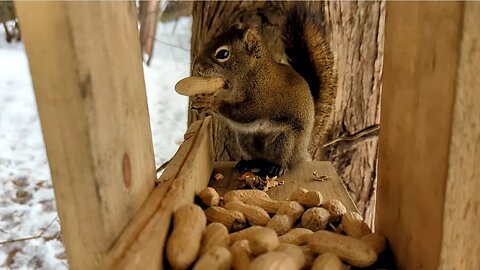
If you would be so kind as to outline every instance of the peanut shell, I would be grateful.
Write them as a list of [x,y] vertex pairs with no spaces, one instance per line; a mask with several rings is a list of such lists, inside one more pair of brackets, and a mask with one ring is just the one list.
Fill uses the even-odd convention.
[[323,253],[317,257],[313,263],[311,270],[344,270],[345,266],[337,256],[331,253]]
[[225,208],[229,210],[234,210],[240,212],[244,214],[247,220],[251,225],[255,225],[264,226],[270,221],[270,217],[266,211],[259,207],[254,205],[249,205],[244,203],[240,201],[232,201],[225,204]]
[[321,207],[313,207],[305,211],[305,212],[302,216],[301,223],[303,227],[309,229],[313,231],[316,231],[325,229],[327,225],[330,218],[330,212],[325,209]]
[[216,206],[212,206],[205,210],[205,214],[208,220],[208,221],[221,223],[226,226],[229,231],[236,231],[240,230],[245,227],[246,223],[245,216],[241,213],[237,211],[233,211],[220,207]]
[[280,236],[279,235],[279,239],[280,243],[292,244],[297,245],[303,245],[307,243],[308,243],[309,235],[310,237],[313,233],[314,232],[310,230],[305,228],[293,228],[288,232]]
[[175,86],[175,91],[180,94],[186,96],[193,96],[199,94],[212,94],[223,87],[225,83],[223,79],[219,77],[187,77],[177,82]]
[[326,209],[330,212],[330,222],[337,222],[347,211],[344,205],[338,200],[332,199],[322,204],[322,207]]
[[250,264],[253,258],[250,248],[248,240],[241,240],[237,241],[231,246],[230,251],[232,255],[232,266],[234,270],[250,270]]
[[250,249],[253,255],[257,255],[274,250],[279,246],[279,242],[277,234],[272,229],[258,226],[253,226],[246,229],[230,234],[230,243],[234,243],[239,240],[248,240],[249,242]]
[[360,238],[363,242],[370,246],[377,254],[378,255],[384,251],[386,247],[386,238],[381,234],[377,232],[365,235]]
[[213,270],[211,269],[220,270],[230,270],[232,263],[232,257],[230,251],[224,247],[220,247],[216,246],[218,247],[214,247],[203,254],[195,264],[192,270]]
[[250,267],[251,270],[292,270],[299,269],[297,266],[297,262],[290,256],[285,256],[285,252],[273,251],[259,256],[254,259],[251,264]]
[[203,201],[201,202],[207,206],[218,206],[220,202],[220,197],[216,190],[214,188],[208,187],[204,189],[198,194],[198,197]]
[[348,211],[345,215],[342,216],[342,223],[341,221],[342,228],[347,235],[357,238],[359,238],[365,235],[372,233],[372,232],[368,226],[364,221],[361,215],[356,212],[352,211]]
[[204,253],[210,249],[217,246],[225,247],[229,246],[230,243],[228,230],[225,225],[215,222],[208,225],[203,233],[201,244],[200,254]]
[[167,259],[173,269],[187,269],[195,260],[199,252],[203,232],[206,226],[206,218],[204,212],[198,205],[192,204],[188,204],[178,208],[174,213],[173,218],[173,230],[167,241],[166,252]]
[[361,267],[367,267],[373,264],[377,259],[377,255],[373,249],[362,241],[358,239],[348,236],[346,236],[323,230],[314,233],[309,240],[309,245],[312,251],[316,253],[332,253],[339,257],[342,260],[354,266]]
[[252,197],[248,197],[245,199],[245,203],[258,206],[265,210],[266,212],[270,214],[274,214],[282,207],[285,202],[283,201],[279,201],[271,199],[267,197],[263,197],[253,196]]
[[269,198],[268,194],[260,190],[252,189],[248,190],[233,190],[228,192],[223,195],[223,199],[225,203],[227,203],[235,200],[239,200],[243,202],[245,202],[247,198],[255,197],[256,198]]

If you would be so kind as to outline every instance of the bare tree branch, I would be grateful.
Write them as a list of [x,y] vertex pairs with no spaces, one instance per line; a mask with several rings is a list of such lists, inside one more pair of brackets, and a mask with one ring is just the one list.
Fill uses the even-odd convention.
[[52,224],[58,219],[58,214],[40,233],[40,234],[33,236],[21,238],[8,240],[6,241],[0,242],[0,246],[6,244],[8,244],[16,242],[28,241],[29,240],[41,238]]

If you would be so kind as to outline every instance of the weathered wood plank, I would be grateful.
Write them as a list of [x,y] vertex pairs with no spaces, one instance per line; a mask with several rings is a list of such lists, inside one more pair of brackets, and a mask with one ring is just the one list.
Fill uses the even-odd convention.
[[463,25],[456,87],[457,87],[453,112],[452,134],[451,134],[448,165],[448,175],[446,180],[442,247],[439,270],[458,269],[480,269],[480,236],[479,232],[480,212],[480,85],[480,22],[480,2],[465,2],[463,12]]
[[52,175],[58,208],[70,269],[94,269],[148,196],[154,185],[155,171],[152,142],[138,38],[135,5],[130,2],[115,3],[107,2],[15,2],[21,25],[27,53]]
[[211,117],[207,117],[198,132],[193,133],[192,127],[198,126],[202,121],[195,122],[187,132],[188,138],[181,146],[179,150],[160,178],[160,185],[153,190],[143,207],[116,243],[112,250],[102,263],[99,269],[163,269],[163,262],[164,246],[170,226],[172,213],[179,207],[194,200],[194,195],[207,185],[213,169],[213,145],[211,133]]
[[113,267],[116,262],[122,258],[130,247],[136,240],[148,224],[159,208],[168,190],[176,176],[179,174],[193,148],[203,121],[197,121],[191,124],[184,136],[185,140],[181,145],[158,180],[159,185],[153,189],[145,203],[142,205],[141,209],[128,225],[109,252],[107,257],[102,262],[99,269],[109,269]]
[[[332,199],[336,199],[341,201],[349,211],[358,211],[341,180],[339,178],[330,162],[326,161],[307,161],[300,164],[294,169],[290,171],[285,175],[277,179],[277,181],[284,181],[284,185],[282,185],[272,188],[267,192],[271,198],[279,200],[285,200],[289,198],[292,191],[298,188],[306,188],[306,189],[319,191],[323,194],[324,201]],[[235,189],[240,182],[237,180],[240,175],[232,170],[236,162],[215,162],[214,174],[220,173],[225,177],[221,180],[211,180],[209,186],[214,187],[221,196],[228,191]],[[319,175],[324,176],[326,180],[322,181],[318,181],[314,180],[314,171]]]
[[480,157],[480,109],[479,73],[480,59],[479,4],[458,2],[418,2],[412,3],[388,2],[387,9],[384,73],[381,120],[377,216],[377,228],[387,236],[399,269],[480,269],[480,239],[478,228],[480,200],[478,196],[480,189],[478,161]]

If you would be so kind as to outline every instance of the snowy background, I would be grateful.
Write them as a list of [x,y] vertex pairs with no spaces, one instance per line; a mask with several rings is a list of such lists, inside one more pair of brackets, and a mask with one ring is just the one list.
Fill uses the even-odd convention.
[[[3,28],[0,28],[0,238],[0,269],[68,269],[65,252],[62,242],[49,169],[28,66],[28,61],[22,44],[14,42],[10,44],[5,42]],[[182,142],[187,123],[187,98],[180,96],[174,92],[174,85],[179,79],[189,75],[189,58],[191,18],[184,18],[177,21],[158,25],[153,59],[150,66],[144,65],[144,69],[156,161],[157,166],[169,159],[175,152],[178,146]],[[38,235],[43,232],[42,236],[33,239],[13,242],[9,241]]]

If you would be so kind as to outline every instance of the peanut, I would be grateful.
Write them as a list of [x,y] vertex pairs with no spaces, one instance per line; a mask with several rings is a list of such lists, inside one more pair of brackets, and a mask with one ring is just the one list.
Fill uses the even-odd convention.
[[317,257],[313,263],[312,270],[344,270],[345,268],[340,259],[335,255],[331,253],[323,253]]
[[286,233],[280,236],[279,235],[279,239],[280,243],[284,243],[298,245],[302,245],[308,243],[308,239],[313,233],[311,230],[303,228],[293,228],[293,229]]
[[229,231],[237,231],[245,227],[246,223],[245,216],[241,213],[237,211],[231,211],[221,207],[216,206],[212,206],[205,210],[205,214],[208,220],[208,221],[221,223],[226,226]]
[[232,255],[232,266],[234,270],[248,270],[250,269],[250,265],[252,258],[251,251],[250,249],[248,240],[241,240],[237,241],[231,246],[230,251]]
[[302,250],[299,246],[295,245],[282,243],[283,244],[280,244],[276,251],[284,252],[286,255],[291,257],[295,260],[297,268],[298,269],[299,269],[303,268],[306,262],[306,259]]
[[282,207],[285,202],[283,201],[279,201],[273,200],[267,197],[261,197],[253,196],[245,199],[245,203],[258,206],[265,210],[267,213],[272,214],[277,213],[278,209]]
[[304,246],[300,246],[301,249],[304,255],[305,259],[305,264],[303,268],[304,269],[310,269],[312,266],[314,259],[315,259],[314,254],[311,249],[308,245]]
[[204,205],[209,206],[218,206],[220,202],[220,197],[216,190],[214,188],[208,187],[204,189],[198,194],[198,196]]
[[175,91],[180,94],[186,96],[193,96],[197,94],[212,94],[216,92],[216,91],[224,86],[224,80],[219,77],[212,77],[208,78],[204,77],[188,77],[179,81],[175,86]]
[[228,230],[224,224],[214,222],[208,225],[203,233],[203,237],[202,237],[200,254],[204,253],[210,249],[217,246],[226,247],[230,244]]
[[313,252],[320,253],[325,253],[329,252],[334,254],[343,260],[354,266],[361,267],[366,267],[371,265],[377,260],[377,255],[372,248],[360,240],[352,237],[342,235],[327,231],[322,230],[314,233],[309,240],[309,245]]
[[229,250],[224,247],[214,247],[205,253],[204,253],[194,265],[193,270],[213,270],[211,269],[220,270],[227,270],[231,269],[232,261],[232,257]]
[[372,232],[368,226],[364,221],[361,215],[353,211],[350,211],[343,215],[341,224],[344,231],[347,235],[357,238],[359,238],[365,235],[372,233]]
[[285,202],[283,206],[279,208],[275,216],[268,222],[267,227],[272,229],[279,235],[285,234],[287,232],[292,229],[296,221],[302,214],[304,210],[303,206],[296,202],[292,201],[293,202]]
[[302,215],[301,222],[302,226],[313,231],[316,231],[325,229],[328,223],[330,217],[330,213],[326,209],[319,207],[314,207],[309,209]]
[[229,210],[234,210],[240,212],[244,214],[247,220],[251,225],[255,225],[264,226],[269,222],[270,218],[269,214],[266,211],[259,207],[254,205],[248,205],[240,201],[232,201],[225,204],[225,208]]
[[293,191],[290,195],[290,200],[297,201],[299,197],[309,192],[307,191],[309,190],[302,188],[297,188],[297,189]]
[[321,193],[317,191],[309,191],[305,189],[301,188],[299,188],[292,193],[290,197],[291,202],[292,201],[296,201],[306,207],[317,207],[321,205],[323,200],[323,197]]
[[365,235],[360,238],[363,242],[370,246],[377,254],[378,255],[384,251],[386,247],[386,238],[381,234],[377,232]]
[[239,200],[243,202],[248,198],[254,197],[259,198],[269,198],[268,194],[260,190],[252,189],[250,190],[233,190],[228,192],[223,195],[223,199],[225,203],[227,203],[235,200]]
[[251,264],[250,267],[251,270],[294,270],[299,269],[297,266],[297,262],[290,256],[286,256],[284,252],[274,251],[259,256],[254,259]]
[[174,213],[173,222],[174,225],[173,230],[167,242],[166,253],[168,261],[173,269],[187,269],[195,260],[199,252],[202,234],[206,226],[206,218],[202,209],[198,206],[194,204],[188,204],[178,208]]
[[250,249],[253,255],[257,255],[262,254],[266,252],[271,251],[277,248],[279,244],[278,236],[272,229],[258,226],[252,226],[252,227],[230,234],[230,243],[234,243],[239,240],[248,240],[249,242]]
[[328,222],[336,222],[347,212],[345,206],[338,200],[333,199],[323,203],[322,207],[326,209],[330,212],[330,221]]

